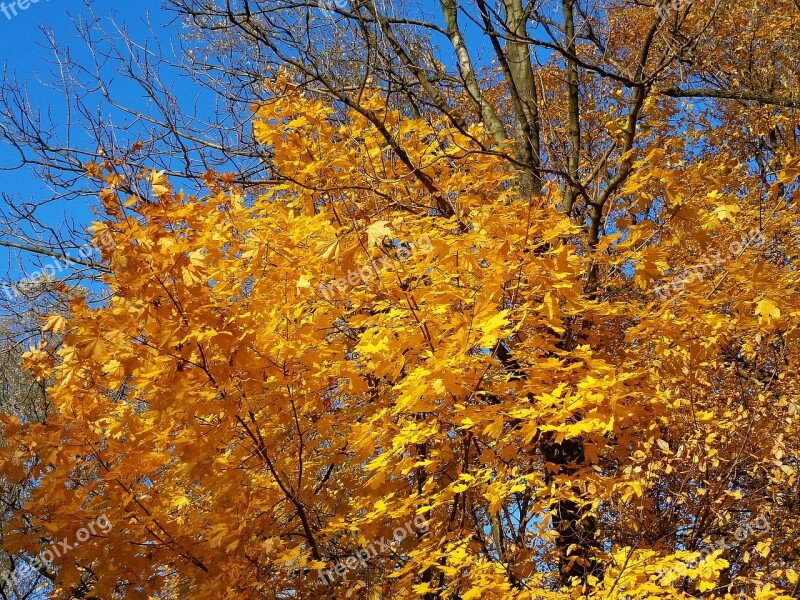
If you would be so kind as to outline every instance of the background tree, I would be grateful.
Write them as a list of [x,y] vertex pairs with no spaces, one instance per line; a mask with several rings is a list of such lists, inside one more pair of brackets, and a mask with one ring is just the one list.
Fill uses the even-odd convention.
[[[2,381],[0,388],[0,414],[27,423],[43,423],[47,421],[50,409],[46,389],[50,381],[38,379],[22,368],[22,358],[25,351],[40,339],[42,318],[49,313],[65,314],[68,303],[67,297],[79,290],[73,290],[66,294],[50,289],[54,285],[47,280],[18,286],[14,304],[5,305],[7,316],[3,319],[0,335],[2,346],[0,353],[0,374]],[[0,555],[0,597],[10,600],[32,600],[46,597],[56,573],[46,569],[38,569],[31,567],[31,555],[10,551],[3,544],[3,551]],[[14,516],[22,515],[28,526],[30,515],[23,508],[37,482],[26,478],[18,468],[7,465],[0,480],[0,500],[2,507],[0,520],[4,528]],[[6,449],[7,441],[0,437],[0,442]]]

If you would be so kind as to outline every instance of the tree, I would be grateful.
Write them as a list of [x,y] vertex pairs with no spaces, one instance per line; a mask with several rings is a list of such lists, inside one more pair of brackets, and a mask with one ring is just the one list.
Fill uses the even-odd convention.
[[[201,172],[187,158],[184,171],[147,170],[126,151],[78,164],[101,191],[104,216],[93,229],[101,240],[110,301],[100,308],[74,301],[68,318],[49,318],[45,331],[65,338],[57,353],[50,343],[29,353],[29,365],[41,377],[53,374],[56,415],[43,425],[6,420],[15,466],[39,484],[26,508],[36,520],[11,522],[11,547],[30,552],[53,531],[70,540],[86,519],[104,514],[114,526],[57,560],[58,581],[66,593],[105,596],[366,596],[445,598],[510,597],[694,597],[789,598],[798,596],[796,531],[797,323],[797,85],[783,70],[798,45],[796,6],[780,3],[658,5],[505,2],[468,4],[441,1],[441,26],[421,10],[355,4],[171,2],[193,24],[207,51],[192,53],[191,69],[231,95],[230,111],[252,102],[254,123],[247,151],[196,143],[219,154],[219,166],[261,156],[265,166]],[[473,37],[480,34],[495,54],[492,65],[478,59]],[[454,67],[442,56],[438,35],[453,45]],[[194,186],[188,193],[173,188],[169,176]]]
[[[65,310],[64,294],[59,294],[53,299],[32,284],[21,287],[34,298],[27,298],[23,301],[17,300],[15,313],[10,317],[4,319],[0,331],[2,346],[0,353],[0,372],[3,376],[0,397],[0,414],[13,417],[26,422],[46,422],[50,406],[47,401],[46,387],[53,381],[38,379],[22,369],[22,357],[28,344],[37,342],[41,335],[41,319],[43,314]],[[4,550],[0,556],[0,598],[17,600],[31,600],[47,597],[49,581],[55,578],[55,573],[47,569],[32,569],[24,554],[7,551],[4,544]],[[20,470],[11,467],[0,477],[0,501],[2,505],[0,517],[3,527],[16,515],[26,519],[23,508],[36,481],[26,479]],[[7,441],[0,437],[0,442],[5,448]]]

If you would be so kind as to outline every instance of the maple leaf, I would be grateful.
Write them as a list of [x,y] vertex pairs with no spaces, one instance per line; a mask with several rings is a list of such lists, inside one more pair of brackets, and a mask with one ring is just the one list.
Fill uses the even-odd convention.
[[44,332],[50,331],[54,334],[58,334],[62,332],[65,328],[67,324],[67,320],[63,315],[57,314],[52,314],[54,315],[49,315],[43,329]]
[[389,221],[376,221],[367,228],[368,244],[370,247],[380,245],[385,238],[392,236],[392,230],[388,227]]
[[755,314],[759,317],[759,320],[764,320],[770,322],[779,319],[781,315],[780,309],[771,300],[764,298],[757,302],[755,310]]
[[715,208],[715,213],[720,220],[726,220],[735,221],[735,215],[741,212],[741,208],[736,205],[721,204]]

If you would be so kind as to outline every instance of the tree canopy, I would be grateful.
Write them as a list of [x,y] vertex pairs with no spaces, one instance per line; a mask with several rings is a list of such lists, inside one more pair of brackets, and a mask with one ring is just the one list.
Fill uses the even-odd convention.
[[[2,423],[4,479],[27,492],[9,514],[2,545],[9,554],[31,559],[63,540],[64,553],[34,564],[62,598],[562,598],[605,599],[684,598],[784,600],[800,598],[799,469],[800,340],[798,87],[799,7],[791,2],[686,2],[669,4],[442,0],[435,8],[358,2],[173,2],[194,48],[187,70],[205,80],[236,118],[226,146],[169,120],[150,119],[151,135],[89,155],[28,143],[26,151],[50,161],[50,175],[79,194],[97,192],[99,217],[90,230],[102,260],[88,265],[108,295],[101,303],[73,293],[69,307],[43,318],[41,342],[25,354],[25,368],[47,386],[45,413],[4,412]],[[2,130],[20,141],[30,122]]]

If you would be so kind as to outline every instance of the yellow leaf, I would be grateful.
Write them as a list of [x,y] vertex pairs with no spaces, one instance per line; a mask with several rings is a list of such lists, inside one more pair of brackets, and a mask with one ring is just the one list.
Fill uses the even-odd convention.
[[64,316],[56,314],[52,314],[54,315],[49,315],[45,325],[43,329],[45,331],[51,331],[55,334],[57,334],[64,330],[66,324],[66,320]]
[[368,244],[371,248],[371,246],[379,245],[385,237],[392,237],[392,232],[387,226],[389,221],[382,220],[375,222],[367,228]]
[[741,212],[741,208],[736,205],[729,205],[723,204],[715,207],[715,213],[720,221],[725,220],[735,221],[735,214]]
[[756,550],[764,559],[769,555],[771,548],[769,543],[765,542],[758,542],[756,545]]
[[758,302],[754,313],[759,317],[759,321],[764,320],[769,322],[775,319],[779,319],[781,315],[781,312],[771,300],[765,298]]

